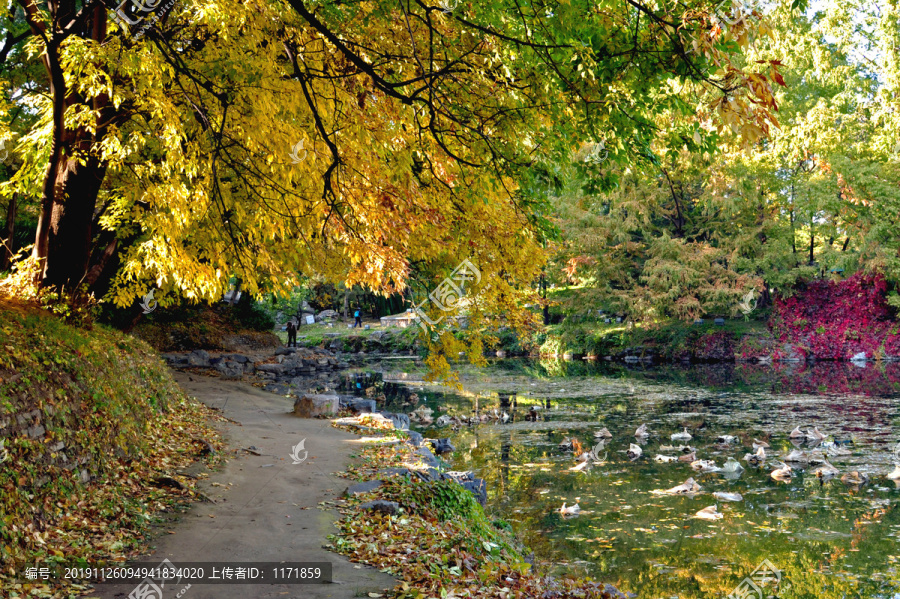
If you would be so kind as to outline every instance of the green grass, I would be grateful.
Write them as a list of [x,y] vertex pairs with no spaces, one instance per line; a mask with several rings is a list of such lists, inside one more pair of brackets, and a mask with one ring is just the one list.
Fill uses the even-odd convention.
[[[342,351],[357,351],[390,350],[407,351],[414,348],[419,334],[419,327],[396,328],[392,327],[382,327],[378,324],[368,322],[371,328],[367,330],[363,328],[348,328],[346,323],[335,323],[332,328],[323,323],[318,323],[310,325],[301,325],[298,330],[298,345],[302,347],[328,347],[336,340],[342,343]],[[382,339],[381,344],[376,344],[371,337],[376,331],[383,331],[389,334]],[[287,331],[276,331],[276,335],[283,343],[287,344]]]

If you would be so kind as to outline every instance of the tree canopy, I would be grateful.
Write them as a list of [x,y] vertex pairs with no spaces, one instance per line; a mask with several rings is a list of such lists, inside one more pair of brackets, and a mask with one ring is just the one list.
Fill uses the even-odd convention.
[[[712,150],[727,129],[748,145],[767,136],[774,121],[773,81],[780,81],[777,61],[746,61],[741,54],[768,27],[757,10],[700,0],[664,4],[629,0],[431,5],[424,2],[322,2],[251,0],[234,3],[178,1],[146,12],[108,10],[99,2],[19,0],[3,18],[1,137],[12,150],[1,194],[18,198],[37,221],[33,254],[41,284],[58,288],[83,287],[124,306],[153,287],[194,299],[217,299],[233,275],[251,292],[289,289],[299,275],[313,275],[388,292],[405,290],[411,277],[439,278],[466,257],[493,283],[484,298],[500,306],[528,289],[542,265],[551,209],[546,193],[579,150],[602,147],[612,165],[647,159],[660,144]],[[594,172],[599,189],[615,185],[616,177]]]
[[897,7],[895,3],[851,3],[822,4],[821,10],[802,13],[784,4],[766,15],[770,35],[759,38],[743,55],[749,63],[781,57],[786,86],[775,91],[780,126],[748,147],[727,139],[716,149],[658,144],[652,158],[620,169],[620,186],[587,194],[577,177],[557,202],[565,244],[554,259],[556,279],[584,283],[588,294],[600,304],[641,317],[690,319],[709,314],[736,315],[740,298],[751,288],[766,298],[772,290],[789,296],[800,282],[822,277],[845,276],[860,270],[880,270],[894,283],[900,280],[897,259],[898,155],[896,137],[896,84]]

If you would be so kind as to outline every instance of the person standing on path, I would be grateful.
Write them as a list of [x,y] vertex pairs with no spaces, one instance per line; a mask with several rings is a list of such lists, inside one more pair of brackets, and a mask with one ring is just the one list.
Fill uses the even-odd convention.
[[293,320],[289,320],[287,324],[288,342],[286,347],[291,347],[293,342],[293,347],[297,347],[297,328]]
[[354,328],[358,327],[356,326],[362,327],[361,315],[361,311],[359,307],[358,306],[354,312],[355,321],[353,327]]

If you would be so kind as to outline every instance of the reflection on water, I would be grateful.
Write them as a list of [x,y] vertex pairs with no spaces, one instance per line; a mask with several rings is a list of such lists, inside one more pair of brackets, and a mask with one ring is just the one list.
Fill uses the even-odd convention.
[[[586,573],[643,597],[726,597],[766,558],[781,574],[778,597],[886,597],[900,590],[896,561],[900,520],[894,507],[900,492],[885,476],[893,467],[897,409],[896,380],[900,381],[900,366],[802,365],[779,369],[733,366],[655,369],[639,373],[603,365],[503,361],[485,369],[464,372],[462,393],[414,382],[383,383],[391,410],[408,409],[401,404],[414,390],[435,413],[471,417],[476,402],[482,412],[498,407],[497,392],[518,394],[510,422],[425,430],[426,437],[449,436],[457,449],[452,461],[453,469],[473,470],[488,482],[490,513],[511,523],[542,563],[552,569]],[[851,488],[837,477],[824,481],[798,467],[791,482],[777,482],[768,475],[795,446],[787,435],[796,426],[817,427],[850,453],[827,457],[843,474],[854,470],[871,478],[868,485]],[[718,473],[698,474],[685,462],[655,463],[655,454],[679,455],[659,449],[686,426],[699,459],[712,460],[721,467],[729,456],[741,460],[756,438],[770,443],[765,466],[747,468],[739,478],[729,479]],[[558,446],[565,437],[575,437],[588,449],[595,444],[593,432],[604,426],[612,433],[603,463],[581,472],[568,470],[578,462]],[[691,476],[703,487],[693,496],[659,496],[650,491],[678,486]],[[643,457],[631,462],[625,454],[640,424],[647,424],[652,436],[642,443]],[[709,522],[692,517],[700,510],[715,504],[724,518]],[[562,503],[580,505],[581,515],[563,518],[558,510]],[[742,502],[717,501],[712,492],[741,493]],[[738,438],[732,445],[716,444],[716,437],[727,433]],[[537,422],[526,419],[531,405],[539,406]]]

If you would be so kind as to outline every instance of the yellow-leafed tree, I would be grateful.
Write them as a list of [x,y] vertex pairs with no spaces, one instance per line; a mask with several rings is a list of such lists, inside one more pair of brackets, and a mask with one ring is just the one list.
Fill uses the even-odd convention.
[[[90,289],[123,306],[154,287],[194,299],[216,299],[235,275],[249,293],[290,288],[300,273],[385,292],[404,291],[412,275],[426,275],[435,283],[466,258],[480,270],[484,291],[468,308],[474,314],[498,314],[526,294],[542,265],[547,173],[585,143],[602,143],[608,160],[625,162],[650,146],[659,112],[675,110],[739,129],[751,141],[768,133],[775,65],[738,66],[739,51],[765,26],[755,11],[701,0],[670,5],[632,0],[518,3],[328,2],[253,0],[124,4],[108,9],[96,2],[20,0],[6,24],[3,139],[12,140],[19,167],[1,189],[37,200],[39,220],[33,255],[42,286]],[[16,131],[15,110],[36,116],[36,126]]]

